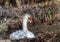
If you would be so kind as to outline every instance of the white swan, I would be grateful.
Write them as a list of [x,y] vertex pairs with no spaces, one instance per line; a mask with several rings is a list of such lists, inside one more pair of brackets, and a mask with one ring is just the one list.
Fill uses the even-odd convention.
[[25,16],[23,18],[23,30],[19,30],[14,32],[10,34],[10,38],[13,39],[24,39],[25,37],[28,38],[35,38],[35,35],[27,29],[27,23],[28,17],[31,18],[31,15],[25,14]]

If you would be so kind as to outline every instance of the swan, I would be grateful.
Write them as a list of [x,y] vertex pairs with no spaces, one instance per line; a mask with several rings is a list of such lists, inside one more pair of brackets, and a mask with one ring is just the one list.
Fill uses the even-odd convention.
[[[14,32],[10,34],[10,38],[13,39],[19,39],[30,38],[35,38],[35,35],[31,32],[28,30],[27,26],[28,18],[31,18],[31,15],[27,14],[25,14],[23,18],[23,25],[22,23],[23,27],[23,30],[19,30]],[[31,21],[30,20],[30,22],[31,22]]]

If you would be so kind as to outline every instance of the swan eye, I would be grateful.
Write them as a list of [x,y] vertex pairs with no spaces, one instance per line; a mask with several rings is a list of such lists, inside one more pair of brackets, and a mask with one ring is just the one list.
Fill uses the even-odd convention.
[[28,23],[32,23],[32,18],[28,18]]

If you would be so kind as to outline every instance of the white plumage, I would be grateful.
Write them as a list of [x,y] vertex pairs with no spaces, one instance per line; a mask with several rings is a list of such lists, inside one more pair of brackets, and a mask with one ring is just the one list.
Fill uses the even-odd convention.
[[35,38],[35,35],[27,29],[27,23],[28,17],[31,18],[31,15],[25,14],[25,16],[23,18],[23,30],[19,30],[14,32],[10,34],[10,38],[13,39],[24,39],[25,37],[28,38]]

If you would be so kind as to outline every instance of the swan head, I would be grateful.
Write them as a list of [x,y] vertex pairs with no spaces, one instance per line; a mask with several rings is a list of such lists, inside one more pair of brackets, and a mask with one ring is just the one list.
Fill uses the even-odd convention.
[[29,14],[25,14],[24,19],[26,19],[28,23],[32,23],[32,16]]

